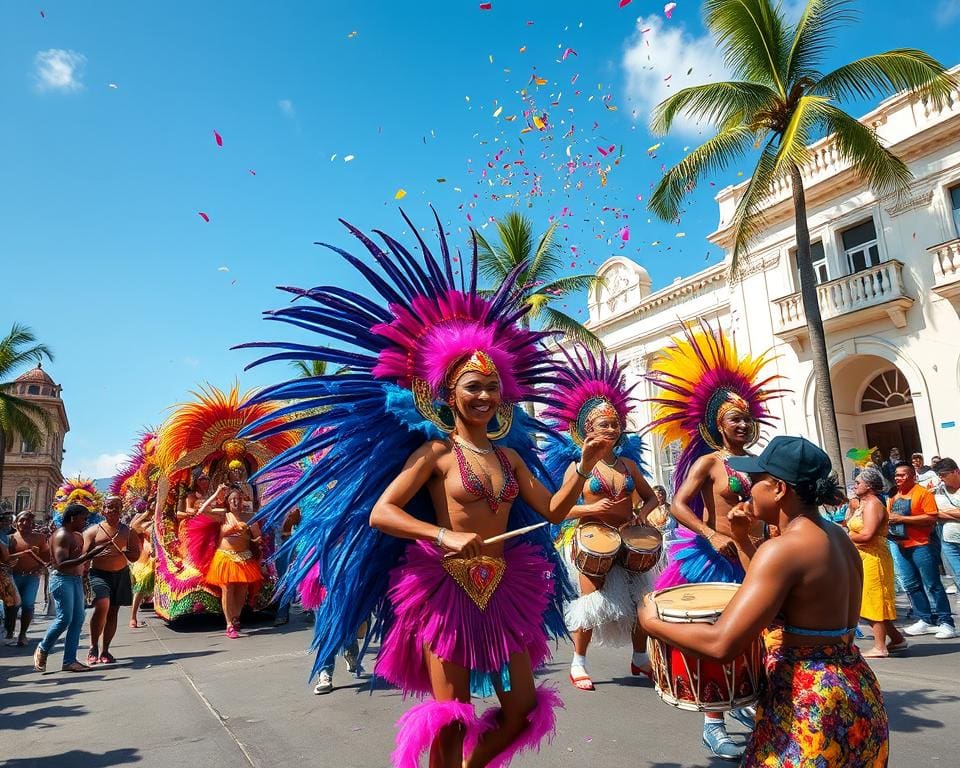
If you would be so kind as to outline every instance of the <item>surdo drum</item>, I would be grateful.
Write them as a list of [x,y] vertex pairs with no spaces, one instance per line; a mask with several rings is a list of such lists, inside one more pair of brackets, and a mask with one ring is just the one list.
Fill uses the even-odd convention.
[[647,572],[659,562],[662,548],[662,535],[657,529],[648,525],[639,524],[621,526],[620,531],[622,544],[619,554],[619,561],[623,567],[632,572],[639,573]]
[[[655,688],[662,701],[685,710],[707,712],[722,712],[754,704],[759,697],[763,669],[764,649],[762,639],[759,635],[739,657],[725,664],[688,655],[665,641],[651,637],[651,660]],[[683,585],[658,591],[652,596],[661,620],[673,623],[715,623],[740,585],[721,582]]]
[[604,524],[591,522],[578,525],[574,534],[572,544],[572,560],[577,569],[586,576],[601,577],[607,574],[615,563],[622,544],[620,533],[615,529]]

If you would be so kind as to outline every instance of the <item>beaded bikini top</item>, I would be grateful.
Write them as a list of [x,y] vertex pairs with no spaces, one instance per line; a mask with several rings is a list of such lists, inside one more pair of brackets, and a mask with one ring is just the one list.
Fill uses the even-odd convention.
[[629,472],[625,473],[625,479],[623,484],[619,489],[615,487],[615,482],[609,481],[594,467],[589,483],[589,491],[595,495],[599,495],[602,493],[611,499],[615,500],[631,495],[635,489],[635,484],[633,478]]
[[496,513],[502,504],[512,502],[519,495],[519,487],[508,458],[500,448],[493,446],[493,450],[499,462],[503,475],[503,483],[498,493],[493,494],[493,477],[486,476],[487,483],[479,477],[471,464],[464,454],[462,448],[457,440],[451,440],[453,449],[456,456],[462,484],[464,489],[472,495],[485,500],[491,512]]

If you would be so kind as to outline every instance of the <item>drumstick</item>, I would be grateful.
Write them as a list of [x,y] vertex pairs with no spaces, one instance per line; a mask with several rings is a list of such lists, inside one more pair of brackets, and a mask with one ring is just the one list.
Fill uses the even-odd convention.
[[520,536],[549,524],[548,521],[538,523],[524,527],[485,539],[482,544],[486,545],[496,543]]

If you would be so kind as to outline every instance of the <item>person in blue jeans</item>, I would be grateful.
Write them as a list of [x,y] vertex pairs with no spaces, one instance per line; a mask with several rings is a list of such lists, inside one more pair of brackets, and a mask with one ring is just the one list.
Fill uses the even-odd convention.
[[938,509],[933,494],[915,482],[915,468],[910,464],[901,461],[896,467],[894,477],[898,492],[888,500],[889,520],[888,536],[897,540],[897,546],[893,551],[896,566],[900,570],[903,582],[918,620],[903,630],[909,636],[933,634],[938,639],[950,639],[956,637],[956,631],[950,608],[949,600],[940,577],[940,557],[930,543],[930,532],[938,518]]
[[46,671],[47,657],[62,634],[66,632],[62,670],[69,672],[82,672],[90,668],[77,661],[77,652],[85,615],[81,569],[86,562],[110,550],[113,546],[109,542],[95,546],[84,554],[82,533],[90,510],[79,504],[71,504],[63,511],[63,525],[54,533],[51,548],[53,570],[50,577],[50,591],[56,603],[56,616],[34,653],[34,669],[41,673]]
[[942,554],[947,569],[954,578],[956,584],[960,579],[960,468],[954,459],[944,458],[934,464],[933,470],[937,473],[940,482],[935,492],[935,498],[937,503]]
[[[34,615],[34,608],[41,581],[41,575],[44,571],[50,558],[48,536],[35,530],[35,519],[32,511],[24,510],[16,515],[15,531],[9,538],[8,546],[11,554],[10,566],[13,579],[21,598],[20,613],[20,632],[16,643],[18,647],[25,647],[27,643],[27,632]],[[12,619],[16,620],[16,611]],[[9,629],[13,629],[12,621]]]

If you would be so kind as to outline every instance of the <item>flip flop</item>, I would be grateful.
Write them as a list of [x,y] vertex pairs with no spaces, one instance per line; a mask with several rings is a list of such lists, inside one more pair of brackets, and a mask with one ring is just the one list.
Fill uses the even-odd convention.
[[582,691],[595,691],[595,687],[589,675],[584,675],[576,677],[575,678],[571,672],[569,678],[574,687]]
[[652,667],[645,669],[636,665],[631,662],[630,667],[631,674],[634,676],[638,676],[642,675],[647,677],[651,682],[653,678],[653,672]]
[[128,624],[129,628],[142,628],[147,626],[147,621],[138,621],[130,620]]
[[25,638],[21,638],[17,640],[16,646],[22,648],[27,646],[27,641]]
[[106,652],[100,655],[98,661],[99,664],[116,664],[116,659],[110,653]]
[[73,662],[69,664],[62,667],[61,671],[75,673],[85,672],[90,670],[90,667],[83,664],[79,662]]
[[888,644],[887,649],[888,653],[892,653],[901,652],[905,650],[909,647],[908,641],[904,639],[901,642],[893,644]]
[[34,654],[34,668],[36,672],[43,673],[46,671],[47,656],[48,654],[41,649],[38,644]]
[[861,652],[861,656],[866,659],[880,659],[889,657],[889,652],[881,652],[870,649],[872,650]]
[[87,660],[87,664],[92,666],[98,663],[100,658],[97,650],[92,648],[88,651]]

